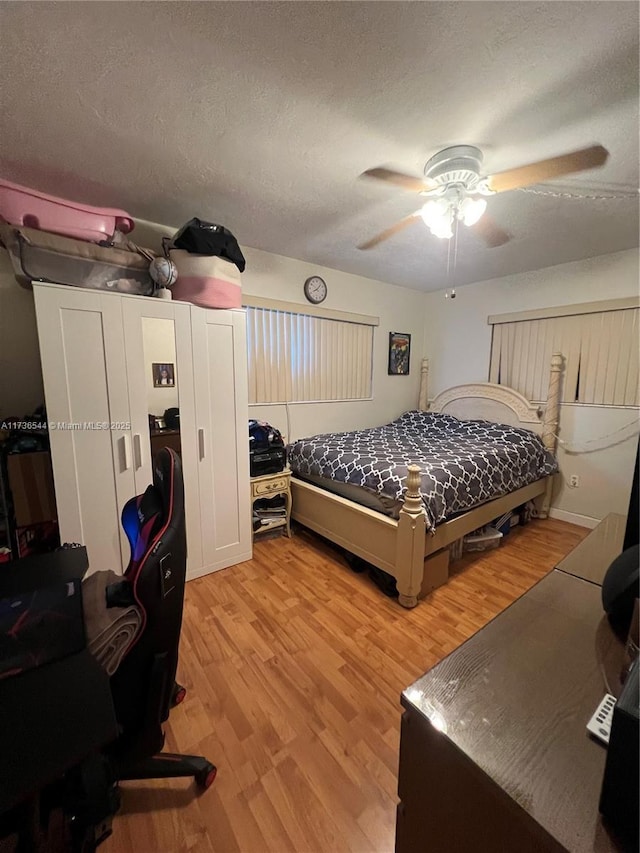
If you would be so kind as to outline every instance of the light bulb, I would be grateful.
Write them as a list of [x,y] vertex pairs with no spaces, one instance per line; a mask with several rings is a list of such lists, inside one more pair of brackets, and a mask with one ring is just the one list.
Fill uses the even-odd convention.
[[447,216],[449,209],[449,205],[445,199],[427,201],[423,206],[420,212],[420,215],[427,226],[430,227],[434,222],[438,221]]
[[447,239],[452,237],[452,230],[451,225],[453,217],[453,210],[447,200],[443,199],[435,201],[430,201],[425,204],[420,212],[421,217],[433,235],[440,238]]
[[486,199],[480,199],[466,198],[461,203],[459,211],[459,215],[466,226],[471,226],[478,222],[486,210],[487,204]]
[[443,239],[449,239],[454,235],[451,226],[451,222],[446,220],[441,220],[433,223],[429,226],[432,234],[437,237]]

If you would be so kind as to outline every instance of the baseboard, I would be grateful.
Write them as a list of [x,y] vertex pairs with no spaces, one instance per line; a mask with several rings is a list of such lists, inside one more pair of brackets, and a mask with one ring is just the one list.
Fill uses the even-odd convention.
[[592,517],[563,510],[554,508],[552,507],[549,512],[550,517],[565,521],[573,524],[591,529],[595,528],[599,524],[600,520]]

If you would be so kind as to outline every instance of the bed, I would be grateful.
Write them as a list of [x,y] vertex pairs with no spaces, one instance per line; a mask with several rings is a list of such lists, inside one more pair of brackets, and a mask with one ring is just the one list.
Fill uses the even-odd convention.
[[[349,446],[344,434],[317,437],[318,441],[295,442],[291,447],[293,517],[296,521],[395,577],[400,605],[413,608],[421,597],[448,580],[449,547],[467,534],[519,506],[534,500],[539,518],[548,515],[555,466],[547,463],[556,449],[559,408],[559,397],[563,358],[558,352],[552,356],[547,403],[538,407],[511,388],[491,383],[477,383],[457,386],[440,393],[428,404],[428,360],[422,362],[418,410],[381,429],[362,431],[359,445]],[[493,444],[518,440],[524,429],[540,436],[535,442],[546,454],[546,462],[526,478],[503,475],[516,465],[512,456],[497,474],[503,481],[500,495],[489,499],[481,486],[475,487],[471,509],[460,504],[458,488],[451,500],[432,501],[420,491],[428,488],[435,460],[415,445],[415,458],[410,463],[407,457],[409,443],[404,442],[399,458],[386,452],[394,449],[404,426],[409,432],[424,428],[438,432],[448,424],[474,444],[487,432]],[[366,456],[385,429],[385,441],[383,470],[377,479],[387,481],[380,506],[376,504],[375,461]],[[489,453],[483,454],[488,477],[492,465],[501,463]],[[451,447],[445,434],[442,438],[443,458],[458,445]],[[368,477],[351,476],[355,464]],[[332,467],[336,469],[338,481],[326,478]],[[390,470],[386,463],[390,460],[400,464]],[[477,428],[468,421],[485,421]],[[358,493],[358,482],[365,485]]]

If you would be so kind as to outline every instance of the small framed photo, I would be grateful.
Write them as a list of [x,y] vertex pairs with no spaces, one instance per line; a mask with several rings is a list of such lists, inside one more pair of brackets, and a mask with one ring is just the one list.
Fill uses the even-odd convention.
[[410,355],[411,335],[407,333],[389,332],[389,350],[388,375],[408,375],[410,371]]
[[153,384],[155,388],[175,387],[175,368],[173,363],[152,363],[153,379]]

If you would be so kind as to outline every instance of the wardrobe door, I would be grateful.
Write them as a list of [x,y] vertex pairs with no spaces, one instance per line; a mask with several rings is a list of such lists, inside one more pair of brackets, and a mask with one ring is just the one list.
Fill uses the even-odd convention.
[[240,310],[209,310],[191,306],[198,454],[198,472],[203,565],[191,577],[218,570],[251,558],[252,552],[248,450],[248,399],[245,312]]
[[[132,462],[135,478],[136,493],[141,494],[152,481],[152,456],[163,446],[173,447],[181,456],[185,489],[185,512],[188,552],[188,570],[202,566],[198,488],[198,471],[192,353],[190,304],[131,296],[126,296],[121,298],[132,432]],[[179,421],[163,430],[150,425],[150,420],[162,422],[166,410],[179,410]]]
[[35,283],[34,291],[40,349],[60,533],[62,541],[82,543],[87,547],[91,572],[109,569],[121,572],[129,560],[129,546],[120,522],[121,507],[135,492],[121,306],[119,295]]

